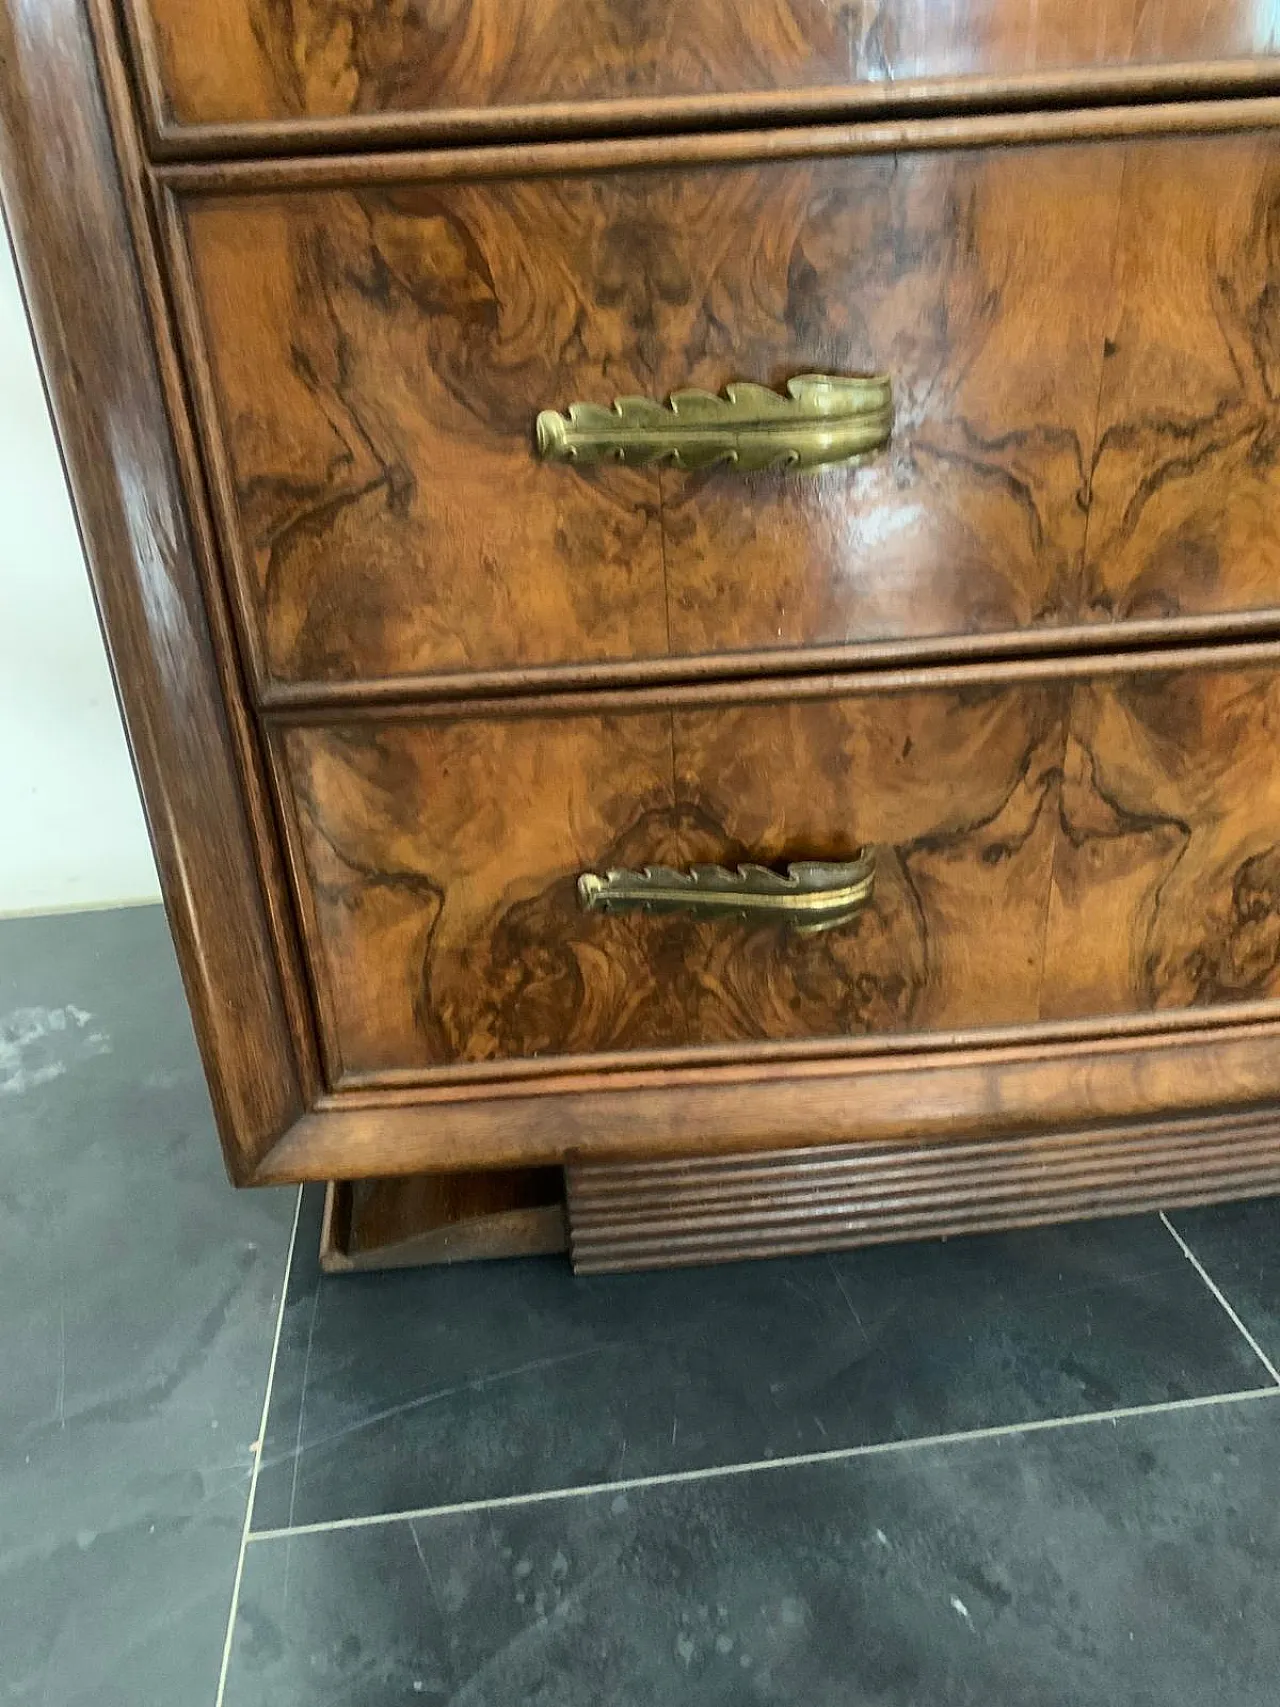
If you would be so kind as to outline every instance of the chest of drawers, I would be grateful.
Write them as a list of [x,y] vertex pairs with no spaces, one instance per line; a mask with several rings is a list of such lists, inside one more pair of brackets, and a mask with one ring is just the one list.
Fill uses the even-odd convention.
[[637,0],[3,0],[5,202],[54,407],[231,1175],[238,1183],[490,1174],[565,1169],[575,1253],[583,1268],[724,1257],[1280,1190],[1280,43],[1272,9],[1247,3]]

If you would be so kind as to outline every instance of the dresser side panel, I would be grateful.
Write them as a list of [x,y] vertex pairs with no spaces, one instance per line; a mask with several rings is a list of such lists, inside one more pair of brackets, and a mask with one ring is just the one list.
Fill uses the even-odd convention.
[[230,1172],[241,1181],[302,1111],[304,1102],[228,716],[209,627],[88,18],[79,0],[52,0],[36,8],[7,0],[0,8],[0,167],[5,209],[142,793],[165,896]]

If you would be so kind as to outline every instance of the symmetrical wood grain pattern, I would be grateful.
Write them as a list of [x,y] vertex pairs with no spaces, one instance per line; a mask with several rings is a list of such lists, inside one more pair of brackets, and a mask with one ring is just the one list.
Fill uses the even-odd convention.
[[[1246,621],[1280,617],[1280,549],[1272,516],[1280,406],[1271,374],[1280,144],[1259,136],[796,162],[714,171],[651,172],[188,199],[194,341],[208,340],[211,449],[223,468],[223,521],[262,691],[288,694],[546,668],[623,670],[650,661],[777,658],[792,650],[977,643],[1099,624]],[[868,466],[801,477],[546,467],[534,458],[530,427],[539,407],[753,377],[775,382],[803,369],[889,372],[897,397],[893,440]]]
[[572,1165],[567,1172],[572,1257],[577,1273],[594,1273],[721,1262],[753,1257],[854,1248],[894,1240],[955,1235],[1157,1208],[1184,1207],[1280,1190],[1280,1115],[1269,1111],[971,1142],[863,1144],[743,1158]]
[[[1276,88],[1275,23],[1261,0],[956,0],[956,5],[517,0],[121,0],[134,25],[158,147],[211,159],[157,170],[141,154],[112,0],[0,0],[5,192],[232,1171],[255,1182],[888,1143],[816,1162],[889,1233],[983,1225],[1277,1184],[1273,1119],[1280,1100],[1279,647],[1108,656],[1116,641],[1275,621],[1277,155],[1271,135],[1173,142],[1171,133],[1276,126],[1280,102],[1202,98]],[[535,411],[586,396],[785,377],[801,368],[889,367],[899,387],[901,435],[882,464],[798,486],[538,469],[528,443]],[[730,924],[583,916],[572,883],[585,866],[849,854],[864,839],[882,847],[876,905],[849,930],[810,940]],[[213,491],[250,688],[266,721],[295,893],[286,894],[250,710],[206,540],[202,471]],[[405,141],[611,131],[611,142],[338,159],[339,139]],[[981,662],[910,678],[765,674],[924,644]],[[313,959],[316,1039],[285,946],[296,901]],[[820,129],[749,130],[746,112],[878,118]],[[1055,631],[1078,654],[1092,624],[1097,655],[994,661]],[[485,676],[486,699],[429,708],[417,695]],[[185,417],[190,386],[209,457],[199,469]],[[169,301],[184,319],[185,372],[170,348]],[[332,1088],[317,1091],[311,1042],[324,1045]],[[794,1206],[799,1161],[771,1177]],[[696,117],[723,128],[657,138]]]
[[[1092,679],[601,716],[302,724],[280,737],[286,788],[297,798],[297,867],[310,917],[334,1074],[365,1085],[415,1069],[698,1046],[940,1031],[1267,1001],[1280,994],[1280,672],[1222,670],[1115,673]],[[737,922],[583,914],[573,886],[582,869],[848,857],[866,842],[879,848],[875,902],[853,925],[813,938]]]
[[237,747],[210,631],[131,233],[84,7],[75,0],[50,0],[37,6],[0,4],[0,161],[6,213],[94,584],[172,925],[230,1170],[246,1180],[272,1143],[304,1108],[305,1084],[295,1051],[247,804],[244,748]]
[[[1038,1013],[1041,948],[1054,823],[1045,799],[1057,786],[1065,697],[1055,686],[839,700],[707,712],[466,721],[372,720],[292,728],[281,738],[286,782],[296,795],[298,855],[334,1072],[366,1079],[397,1069],[713,1044],[879,1033],[1033,1020]],[[583,869],[850,857],[866,841],[879,847],[876,893],[866,914],[820,937],[735,921],[583,913],[575,889]]]
[[1065,692],[1053,684],[690,711],[674,717],[677,793],[753,859],[783,863],[803,848],[849,856],[862,844],[877,848],[876,885],[872,905],[854,926],[813,937],[704,928],[706,961],[698,976],[700,1000],[690,1013],[689,1042],[851,1036],[1009,1023],[1034,1019],[1039,1012],[1045,880],[1051,859]]
[[[1122,151],[1063,149],[819,162],[713,172],[653,173],[188,201],[185,220],[226,459],[224,519],[264,683],[363,679],[1020,628],[1069,620],[1076,606]],[[542,466],[532,454],[532,421],[541,407],[748,378],[773,382],[799,370],[891,374],[897,417],[890,450],[865,469],[744,477]]]
[[1064,70],[1222,59],[1275,51],[1275,10],[1258,0],[1038,0],[1037,4],[963,0],[939,7],[916,0],[676,0],[438,0],[428,6],[401,0],[128,0],[160,105],[182,124],[337,118],[387,112],[462,113],[553,104],[566,123],[583,104],[649,101],[933,80],[979,74],[990,79]]

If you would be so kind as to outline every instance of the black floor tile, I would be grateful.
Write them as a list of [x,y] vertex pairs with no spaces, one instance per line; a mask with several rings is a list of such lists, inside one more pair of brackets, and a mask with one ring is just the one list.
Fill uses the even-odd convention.
[[1273,1492],[1280,1447],[1280,1399],[1229,1405],[651,1488],[252,1543],[249,1550],[225,1707],[390,1707],[417,1701],[484,1707],[742,1707],[1274,1707],[1280,1670],[1280,1511]]
[[1174,1213],[1169,1218],[1273,1363],[1280,1366],[1280,1197]]
[[544,1260],[316,1280],[314,1199],[301,1231],[253,1523],[267,1529],[1148,1403],[1265,1385],[1262,1366],[1155,1217],[813,1258],[635,1276],[575,1280],[562,1260]]
[[42,1707],[154,1707],[213,1702],[294,1202],[293,1193],[236,1195],[226,1182],[167,930],[158,908],[0,922],[0,1599],[0,1700]]

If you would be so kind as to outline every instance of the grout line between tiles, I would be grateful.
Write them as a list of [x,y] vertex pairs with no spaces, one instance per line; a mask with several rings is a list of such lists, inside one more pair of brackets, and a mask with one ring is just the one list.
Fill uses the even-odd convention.
[[1259,1360],[1272,1380],[1280,1387],[1280,1373],[1218,1285],[1166,1214],[1162,1212],[1160,1218],[1164,1225],[1200,1278]]
[[808,1467],[904,1453],[923,1448],[970,1444],[1054,1430],[1197,1410],[1280,1396],[1280,1385],[1045,1419],[786,1456],[502,1496],[256,1531],[246,1531],[249,1544],[468,1514],[737,1477],[759,1472]]
[[237,1558],[214,1707],[223,1707],[242,1583],[247,1545],[250,1534],[259,1474],[263,1451],[302,1207],[303,1187],[299,1186],[281,1286],[280,1300],[269,1361],[258,1433],[252,1449],[253,1457],[243,1528]]

